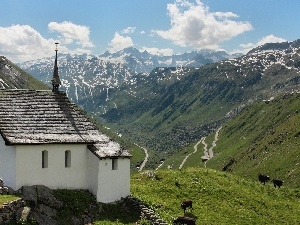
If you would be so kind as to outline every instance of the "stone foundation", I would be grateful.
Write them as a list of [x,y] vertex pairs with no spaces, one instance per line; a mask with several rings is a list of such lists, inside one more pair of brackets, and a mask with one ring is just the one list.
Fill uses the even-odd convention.
[[[24,197],[4,204],[0,208],[0,224],[8,224],[13,221],[25,221],[29,218],[33,218],[38,224],[57,225],[59,224],[51,218],[56,215],[57,210],[62,206],[62,203],[60,202],[51,195],[51,190],[43,186],[34,186],[32,187],[23,187],[23,191]],[[146,219],[154,225],[169,225],[164,221],[146,204],[139,199],[132,196],[129,196],[123,199],[128,206],[139,212],[141,217]],[[73,224],[91,224],[91,218],[88,218],[88,220],[80,221],[73,221]],[[41,204],[36,204],[39,202]]]
[[20,211],[25,205],[25,203],[22,199],[18,199],[7,203],[5,203],[1,206],[0,207],[0,224],[7,224],[12,221],[15,221],[15,219],[17,216],[17,214],[16,213]]

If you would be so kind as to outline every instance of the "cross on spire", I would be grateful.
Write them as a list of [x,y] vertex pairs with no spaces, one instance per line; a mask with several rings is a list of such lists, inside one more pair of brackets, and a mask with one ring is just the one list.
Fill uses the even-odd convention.
[[51,81],[53,87],[52,90],[53,92],[57,92],[59,91],[59,87],[61,84],[61,83],[58,73],[57,58],[57,54],[58,50],[57,47],[59,43],[57,41],[55,44],[56,46],[56,50],[55,48],[56,53],[54,67],[53,77]]

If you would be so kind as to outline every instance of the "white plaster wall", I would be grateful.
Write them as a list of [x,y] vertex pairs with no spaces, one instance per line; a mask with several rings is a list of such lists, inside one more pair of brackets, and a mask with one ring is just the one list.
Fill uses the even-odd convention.
[[113,202],[129,195],[130,193],[130,159],[126,158],[118,158],[118,170],[112,170],[112,159],[106,159],[100,160],[99,167],[98,182],[98,186],[97,201],[105,203]]
[[16,188],[16,151],[14,146],[6,146],[4,141],[2,137],[0,135],[0,177],[2,177],[4,182],[4,186],[8,186],[14,189]]
[[87,178],[89,186],[89,191],[96,196],[97,196],[98,188],[98,181],[99,165],[99,161],[100,161],[98,157],[93,154],[92,152],[88,151],[88,161]]
[[[88,153],[87,146],[83,144],[44,144],[42,145],[20,145],[16,146],[16,187],[17,189],[25,185],[36,185],[41,184],[54,189],[58,188],[75,189],[88,189],[87,176],[87,155]],[[48,168],[42,168],[42,150],[48,150]],[[71,167],[65,168],[65,150],[71,150]]]

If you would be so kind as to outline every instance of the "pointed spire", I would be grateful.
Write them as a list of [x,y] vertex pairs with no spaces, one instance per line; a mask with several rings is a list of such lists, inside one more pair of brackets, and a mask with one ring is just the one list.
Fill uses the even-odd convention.
[[54,92],[58,92],[59,91],[59,87],[61,84],[61,83],[58,73],[57,58],[57,51],[58,53],[57,45],[60,43],[56,42],[55,45],[56,43],[56,51],[55,49],[56,53],[54,67],[53,77],[51,81],[53,87],[52,91]]

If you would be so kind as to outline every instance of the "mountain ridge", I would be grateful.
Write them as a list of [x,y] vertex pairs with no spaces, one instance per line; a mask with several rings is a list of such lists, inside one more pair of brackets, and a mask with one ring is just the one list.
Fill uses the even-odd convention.
[[[83,59],[76,59],[77,64],[70,67],[69,77],[73,80],[74,89],[80,90],[80,98],[76,100],[76,94],[71,95],[71,99],[91,113],[95,119],[116,130],[116,132],[135,142],[155,151],[166,151],[171,153],[193,141],[201,138],[218,128],[220,124],[227,120],[229,115],[234,115],[243,107],[253,102],[271,98],[285,92],[299,91],[300,81],[299,68],[300,70],[299,39],[293,42],[263,45],[243,56],[210,63],[197,67],[157,67],[148,73],[138,73],[129,69],[121,64],[113,64],[97,58]],[[95,77],[92,67],[88,70],[84,70],[84,64],[91,65],[93,61],[95,65],[104,64],[103,68],[110,67],[112,74],[107,73],[103,84],[97,86],[96,82],[92,83],[96,86],[80,85],[86,83],[83,78],[91,79]],[[61,70],[67,69],[70,64],[66,63],[70,58],[61,60]],[[100,68],[97,73],[103,78],[103,73]],[[137,52],[133,49],[124,49],[130,52]],[[62,81],[65,75],[60,72]],[[96,91],[91,94],[92,86]],[[128,79],[124,82],[124,73]],[[69,81],[68,88],[73,86]],[[208,50],[204,54],[211,54]]]
[[[174,149],[182,147],[188,143],[199,139],[218,127],[222,121],[226,121],[226,116],[239,111],[242,107],[256,101],[267,100],[280,94],[300,89],[299,60],[300,47],[291,48],[269,52],[259,51],[234,59],[226,60],[216,63],[207,64],[197,69],[191,69],[179,80],[167,84],[165,80],[149,80],[136,87],[136,97],[125,95],[121,86],[115,93],[116,99],[111,99],[119,104],[104,115],[100,115],[104,122],[118,130],[118,132],[127,134],[137,142],[142,142],[146,147],[162,151],[174,151]],[[151,72],[158,75],[160,70],[156,69]],[[122,95],[123,103],[117,98]],[[142,99],[142,96],[147,96],[147,99]]]
[[14,89],[18,88],[25,89],[35,89],[39,90],[43,89],[45,90],[50,89],[49,87],[37,79],[33,77],[19,68],[13,63],[4,56],[0,56],[0,88],[3,89]]

